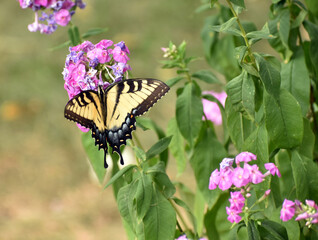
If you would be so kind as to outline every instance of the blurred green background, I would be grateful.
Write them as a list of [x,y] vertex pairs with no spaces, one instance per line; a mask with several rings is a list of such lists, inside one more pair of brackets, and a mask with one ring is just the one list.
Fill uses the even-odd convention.
[[[0,239],[126,239],[111,188],[104,190],[98,185],[91,172],[81,142],[81,134],[75,124],[65,120],[63,115],[64,107],[68,99],[62,74],[65,58],[68,53],[68,48],[49,50],[67,40],[67,28],[60,27],[53,35],[42,35],[38,33],[30,33],[27,29],[27,25],[33,22],[34,14],[30,9],[22,10],[17,1],[2,1],[0,11],[0,54],[0,166]],[[154,1],[146,0],[132,1],[124,0],[108,1],[86,0],[87,6],[84,10],[78,9],[72,20],[82,33],[94,27],[109,27],[108,32],[88,39],[94,43],[104,39],[111,39],[115,42],[125,41],[131,52],[129,63],[134,77],[153,77],[165,81],[174,76],[174,71],[161,69],[162,52],[159,48],[167,46],[170,40],[179,45],[184,40],[188,43],[187,48],[188,56],[203,56],[200,32],[207,13],[196,14],[194,10],[202,4],[199,0],[168,0]],[[174,112],[174,88],[147,115],[164,128]],[[246,2],[248,11],[243,14],[243,19],[250,19],[261,29],[267,18],[270,0],[250,0]],[[144,144],[146,149],[154,143],[153,133],[137,130],[137,134]],[[209,68],[203,58],[192,65],[194,70]],[[271,53],[267,43],[262,42],[257,47]],[[172,161],[170,169],[172,179],[176,179]],[[181,177],[181,181],[188,178],[191,186],[191,178]],[[185,175],[192,175],[190,168]]]

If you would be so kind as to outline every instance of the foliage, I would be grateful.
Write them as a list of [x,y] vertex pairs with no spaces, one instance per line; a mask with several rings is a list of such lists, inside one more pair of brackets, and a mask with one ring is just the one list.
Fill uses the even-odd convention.
[[[317,162],[318,158],[317,136],[318,132],[317,110],[318,92],[317,86],[318,60],[318,17],[316,0],[306,0],[305,4],[297,0],[272,0],[269,19],[259,31],[253,22],[241,22],[240,13],[245,10],[244,0],[226,0],[226,6],[215,0],[211,0],[204,3],[196,12],[215,10],[206,20],[201,33],[206,61],[212,69],[192,72],[189,65],[199,58],[187,56],[185,41],[178,46],[171,42],[167,48],[163,48],[164,55],[163,68],[176,69],[176,76],[166,82],[177,95],[175,117],[170,120],[166,132],[150,119],[137,119],[138,126],[146,130],[150,129],[158,135],[158,141],[146,152],[140,144],[131,143],[136,156],[136,164],[128,165],[121,169],[117,167],[118,156],[113,155],[114,166],[111,178],[105,187],[112,185],[124,226],[130,239],[173,239],[183,234],[192,239],[203,237],[210,239],[306,239],[317,239],[317,225],[305,225],[304,218],[297,224],[282,222],[278,216],[285,198],[303,202],[308,199],[318,202]],[[247,203],[248,208],[242,220],[232,225],[226,220],[225,200],[229,197],[228,191],[209,190],[209,180],[213,171],[217,169],[222,159],[236,155],[241,152],[248,152],[256,154],[261,171],[265,163],[275,163],[283,176],[279,179],[272,178],[253,186],[253,191],[249,191]],[[175,159],[178,175],[182,175],[188,162],[195,175],[197,189],[195,193],[182,183],[172,183],[166,171],[166,166]],[[100,182],[103,183],[105,171],[103,167],[102,160],[89,134],[83,134],[83,144]],[[223,122],[221,135],[217,134],[215,124],[206,118],[202,101],[203,98],[216,103],[219,106]],[[207,84],[223,84],[228,97],[224,107],[216,97],[204,94],[201,88]],[[253,52],[253,46],[260,41],[267,41],[278,54],[280,59],[265,53]],[[69,29],[70,44],[75,45],[82,41],[77,27],[72,25]],[[270,188],[272,193],[263,197],[264,191]],[[232,186],[231,192],[238,189]]]

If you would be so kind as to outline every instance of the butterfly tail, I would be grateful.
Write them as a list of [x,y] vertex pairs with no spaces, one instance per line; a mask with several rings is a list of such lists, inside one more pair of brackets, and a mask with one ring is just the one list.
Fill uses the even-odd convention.
[[105,169],[109,167],[108,166],[106,159],[107,151],[107,149],[104,149],[104,167]]

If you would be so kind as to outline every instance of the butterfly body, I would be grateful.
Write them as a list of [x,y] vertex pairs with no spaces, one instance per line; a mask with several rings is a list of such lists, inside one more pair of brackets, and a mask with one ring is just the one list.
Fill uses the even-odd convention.
[[91,129],[93,138],[95,139],[95,145],[99,145],[99,149],[103,149],[105,153],[104,158],[104,167],[107,168],[106,155],[108,148],[107,143],[111,146],[113,150],[119,154],[121,164],[125,164],[124,163],[120,149],[121,145],[126,144],[126,139],[132,139],[131,132],[136,129],[135,124],[136,122],[135,117],[141,115],[147,111],[164,95],[168,92],[169,88],[165,83],[155,79],[128,79],[110,84],[105,90],[99,85],[98,91],[88,90],[80,93],[72,98],[65,106],[64,115],[67,119],[74,121],[87,128]]

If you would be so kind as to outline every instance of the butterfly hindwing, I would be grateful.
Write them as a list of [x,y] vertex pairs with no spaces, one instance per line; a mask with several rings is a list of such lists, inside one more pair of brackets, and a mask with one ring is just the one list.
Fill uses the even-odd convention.
[[92,135],[95,139],[95,143],[105,150],[105,167],[107,167],[106,159],[107,147],[106,140],[114,151],[119,154],[121,164],[124,164],[120,148],[121,145],[126,144],[126,140],[132,138],[131,134],[135,128],[135,117],[141,115],[147,111],[164,95],[168,92],[169,88],[165,83],[155,79],[128,79],[122,81],[116,82],[111,85],[104,91],[100,86],[98,92],[90,90],[81,92],[68,102],[65,108],[65,117],[82,125],[92,130]]

